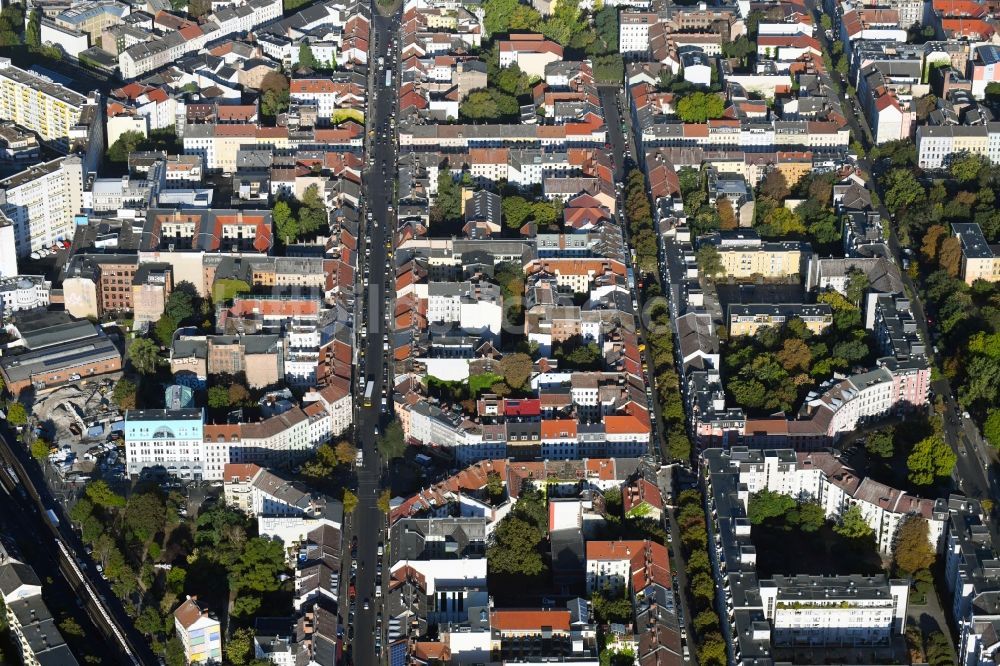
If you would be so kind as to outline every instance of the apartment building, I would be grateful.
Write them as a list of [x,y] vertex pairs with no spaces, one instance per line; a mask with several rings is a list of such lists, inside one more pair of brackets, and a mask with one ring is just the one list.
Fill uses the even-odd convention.
[[571,639],[571,612],[565,609],[539,609],[535,610],[495,610],[490,613],[491,653],[504,662],[528,661],[569,660],[573,652],[573,643]]
[[337,437],[347,432],[353,423],[353,394],[349,380],[342,378],[331,378],[327,386],[307,393],[303,396],[303,403],[306,407],[314,401],[322,404],[329,420],[327,428],[330,438]]
[[[802,499],[818,500],[825,510],[841,501],[839,493],[822,494],[841,481],[827,472],[842,475],[843,470],[831,454],[796,454],[791,451],[764,451],[735,447],[728,451],[713,448],[704,452],[702,461],[706,480],[706,509],[716,519],[710,521],[709,552],[718,585],[716,602],[727,609],[721,628],[727,646],[729,663],[748,663],[754,660],[788,661],[798,648],[835,650],[849,644],[854,659],[870,660],[900,635],[905,621],[909,582],[892,580],[885,576],[758,577],[747,512],[754,493],[766,488]],[[947,514],[938,512],[936,527],[942,527]],[[932,539],[939,538],[942,531],[931,524]],[[880,541],[884,551],[892,543]],[[845,510],[852,502],[841,504]]]
[[173,287],[172,270],[170,264],[150,262],[140,264],[133,279],[132,290],[132,296],[134,319],[136,323],[154,323],[161,318]]
[[1000,563],[990,529],[984,518],[984,511],[979,501],[959,495],[948,497],[949,524],[946,535],[944,574],[948,590],[952,595],[951,600],[945,600],[945,607],[949,606],[958,634],[958,663],[964,666],[984,666],[994,661],[997,647],[996,633],[1000,627]]
[[1000,161],[1000,122],[992,122],[982,125],[921,125],[916,128],[917,163],[920,167],[926,169],[940,169],[949,166],[951,157],[964,152],[983,156],[995,163]]
[[13,66],[10,59],[3,57],[0,61],[0,119],[12,121],[39,134],[43,141],[64,153],[69,151],[71,131],[79,122],[86,106],[101,103],[96,93],[89,98],[48,79]]
[[988,243],[979,225],[975,223],[952,223],[951,228],[952,234],[960,240],[962,252],[961,277],[966,283],[971,285],[977,280],[984,280],[990,282],[1000,281],[1000,245]]
[[508,39],[499,41],[499,67],[504,68],[516,65],[526,74],[530,77],[545,77],[545,67],[551,63],[561,61],[563,56],[563,48],[557,43],[547,39],[542,34],[511,34]]
[[251,0],[247,3],[234,7],[227,7],[209,15],[207,21],[200,25],[187,22],[178,29],[152,39],[135,44],[127,48],[118,55],[118,66],[123,79],[129,80],[168,65],[180,59],[185,54],[197,51],[209,43],[236,33],[244,33],[282,17],[282,3],[275,0]]
[[[299,482],[291,481],[259,465],[233,463],[224,465],[221,475],[224,485],[224,493],[227,503],[242,510],[256,520],[259,535],[282,541],[286,548],[286,555],[292,563],[300,565],[297,573],[295,607],[298,611],[313,598],[313,593],[325,595],[336,601],[339,593],[339,560],[340,534],[344,519],[343,504],[320,493],[314,492]],[[311,540],[319,553],[333,549],[334,562],[317,561],[302,567],[306,562],[297,557],[296,545],[312,551]]]
[[204,438],[205,425],[203,409],[186,409],[176,410],[151,409],[147,410],[128,410],[125,415],[124,437],[126,446],[126,463],[128,474],[133,477],[141,474],[144,469],[162,467],[165,472],[183,479],[206,480],[205,471]]
[[139,261],[136,255],[93,255],[92,263],[97,273],[97,302],[99,314],[132,312],[134,308],[134,292],[131,287],[139,270]]
[[454,324],[467,333],[489,334],[495,338],[499,338],[502,319],[502,293],[496,285],[486,282],[430,282],[427,286],[427,319],[429,324]]
[[131,13],[131,9],[129,5],[111,0],[89,0],[72,6],[56,14],[53,20],[56,25],[64,28],[86,34],[90,45],[96,45],[100,42],[102,34],[106,29],[122,23],[123,18]]
[[167,473],[185,479],[218,481],[223,479],[225,465],[232,463],[252,463],[275,468],[289,468],[315,447],[311,437],[313,420],[300,407],[293,406],[258,421],[215,425],[205,424],[202,409],[164,410],[128,410],[125,419],[126,462],[129,475],[138,475],[148,468],[161,469]]
[[765,617],[772,626],[771,641],[777,648],[822,645],[876,646],[889,644],[891,638],[902,634],[907,615],[908,583],[904,580],[886,580],[884,576],[872,577],[859,575],[845,576],[777,576],[760,582],[759,590]]
[[762,327],[779,327],[794,319],[800,320],[811,333],[818,335],[825,331],[833,322],[833,312],[830,305],[820,304],[752,304],[745,305],[733,304],[729,305],[729,337],[753,335]]
[[24,257],[44,248],[50,248],[58,242],[71,241],[75,230],[74,218],[80,212],[83,200],[84,178],[84,164],[80,157],[71,155],[67,157],[36,165],[0,181],[0,208],[14,225],[15,249],[18,257]]
[[751,495],[765,489],[820,504],[829,518],[836,520],[851,506],[857,506],[874,533],[878,547],[884,553],[891,552],[899,526],[911,516],[926,519],[929,529],[928,539],[935,550],[939,549],[947,517],[946,507],[942,500],[922,499],[875,481],[868,477],[863,478],[828,451],[796,452],[789,449],[754,449],[735,446],[729,453],[721,454],[714,450],[710,457],[729,467],[745,490],[741,489],[740,496],[746,503]]
[[810,244],[795,241],[765,242],[754,231],[742,230],[737,232],[720,232],[700,239],[699,243],[712,243],[717,247],[723,268],[721,275],[737,279],[747,279],[758,277],[766,279],[803,275],[803,268],[811,255]]
[[197,597],[188,596],[173,613],[175,630],[184,648],[185,658],[188,664],[217,662],[222,660],[222,649],[221,626],[218,620],[210,615],[208,611],[199,606],[197,602]]
[[9,629],[11,641],[18,650],[21,662],[26,666],[44,666],[52,663],[61,666],[77,666],[78,662],[68,647],[57,627],[56,620],[47,607],[42,597],[42,583],[31,567],[9,555],[0,544],[0,599],[3,603],[6,623]]
[[359,113],[364,108],[365,92],[364,79],[353,73],[336,77],[295,78],[290,83],[290,101],[295,104],[316,106],[318,121],[329,125],[337,110],[357,109]]
[[670,569],[665,546],[648,540],[586,541],[586,577],[588,595],[597,592],[615,594],[622,593],[629,594],[633,592],[633,579],[641,581],[646,580],[644,573],[648,568],[658,569],[668,576]]
[[925,343],[920,339],[917,323],[914,317],[909,299],[904,296],[885,293],[868,293],[865,302],[865,328],[873,331],[879,355],[903,361],[916,357],[926,357]]

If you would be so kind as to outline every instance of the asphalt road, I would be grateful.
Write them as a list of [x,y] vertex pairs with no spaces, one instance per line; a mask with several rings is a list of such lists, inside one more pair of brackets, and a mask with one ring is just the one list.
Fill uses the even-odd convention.
[[[353,662],[359,666],[370,666],[381,662],[381,654],[376,648],[376,621],[381,599],[375,596],[377,549],[380,542],[385,542],[385,517],[377,507],[377,500],[383,484],[383,467],[376,444],[376,428],[382,429],[389,419],[380,411],[383,394],[390,399],[384,372],[387,368],[383,345],[388,331],[385,318],[390,270],[387,266],[391,235],[386,232],[395,223],[394,198],[396,159],[395,130],[389,126],[395,109],[398,75],[394,73],[391,87],[385,87],[385,68],[377,66],[379,58],[384,58],[386,67],[394,70],[395,58],[389,59],[390,40],[398,37],[399,13],[387,18],[382,16],[373,6],[373,33],[369,87],[369,129],[375,132],[369,139],[367,157],[373,160],[364,177],[364,192],[367,208],[373,215],[364,232],[362,280],[366,270],[368,275],[368,288],[361,282],[361,292],[355,302],[362,308],[361,324],[366,328],[366,336],[360,336],[361,327],[357,325],[359,353],[358,372],[375,385],[372,406],[364,407],[362,387],[359,392],[356,423],[357,443],[363,452],[363,464],[358,471],[358,490],[359,504],[352,518],[353,533],[358,539],[357,597],[352,645]],[[382,651],[386,643],[380,641]]]

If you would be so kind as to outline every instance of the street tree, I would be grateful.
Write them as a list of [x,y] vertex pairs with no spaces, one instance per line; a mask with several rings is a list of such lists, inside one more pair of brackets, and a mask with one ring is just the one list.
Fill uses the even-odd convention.
[[377,500],[377,506],[382,513],[388,515],[391,508],[390,504],[391,500],[391,491],[388,489],[383,489]]
[[30,452],[33,458],[34,458],[40,462],[46,460],[50,452],[50,444],[41,438],[37,438],[30,444]]
[[355,493],[348,489],[344,489],[342,500],[345,513],[352,514],[356,509],[360,500]]
[[356,459],[358,448],[356,447],[346,440],[341,440],[334,448],[336,459],[339,464],[348,465],[352,464]]
[[398,420],[394,419],[389,424],[378,440],[378,447],[380,454],[384,460],[388,461],[393,459],[402,457],[406,449],[402,427]]
[[995,408],[989,410],[983,428],[983,433],[989,443],[995,448],[1000,448],[1000,409]]

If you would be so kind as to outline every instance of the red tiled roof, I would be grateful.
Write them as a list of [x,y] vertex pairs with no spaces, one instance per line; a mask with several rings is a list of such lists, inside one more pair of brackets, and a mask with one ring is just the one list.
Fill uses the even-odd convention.
[[558,631],[568,632],[570,627],[570,610],[550,609],[542,610],[499,610],[491,612],[491,629],[502,631],[520,632],[534,630],[540,631],[543,627]]

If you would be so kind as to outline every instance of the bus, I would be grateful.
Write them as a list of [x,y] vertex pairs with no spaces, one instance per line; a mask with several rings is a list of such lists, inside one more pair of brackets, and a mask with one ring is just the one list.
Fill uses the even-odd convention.
[[374,381],[369,380],[365,391],[364,402],[364,407],[370,407],[372,404],[373,395],[375,386],[374,385]]
[[385,87],[391,87],[392,83],[392,71],[390,70],[386,70],[385,75]]

